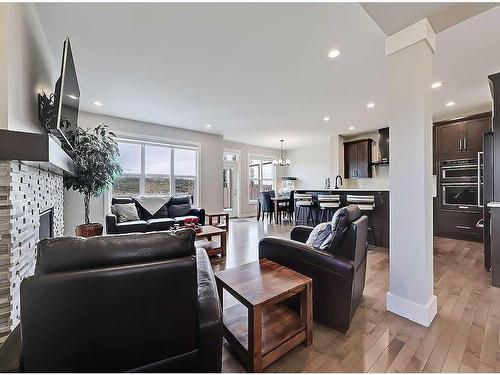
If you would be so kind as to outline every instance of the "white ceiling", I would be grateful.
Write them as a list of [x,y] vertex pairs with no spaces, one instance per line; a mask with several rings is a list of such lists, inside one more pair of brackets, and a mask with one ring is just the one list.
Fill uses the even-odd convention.
[[[280,139],[285,139],[285,148],[293,148],[325,141],[330,134],[373,130],[386,124],[385,73],[384,43],[385,35],[359,4],[335,3],[295,4],[228,4],[158,4],[37,3],[36,7],[56,62],[60,63],[62,43],[67,34],[71,40],[81,89],[81,108],[85,111],[221,134],[225,139],[269,147],[278,147]],[[447,116],[488,104],[489,98],[486,74],[500,70],[500,34],[496,31],[500,19],[500,6],[438,34],[435,77],[443,80],[446,84],[433,94],[434,116]],[[331,48],[339,48],[342,55],[333,61],[326,55]],[[444,102],[453,100],[458,104],[451,110],[444,108]],[[91,103],[97,99],[104,105],[98,108]],[[370,110],[365,107],[369,101],[377,105]],[[328,123],[321,120],[327,115],[332,119]],[[355,131],[348,131],[349,126],[355,126]]]
[[[489,89],[487,76],[500,71],[500,34],[499,30],[500,18],[500,7],[496,7],[437,34],[437,52],[434,61],[434,78],[444,83],[443,87],[433,91],[433,99],[434,119],[441,120],[467,113],[472,113],[491,109],[491,97]],[[454,101],[457,105],[449,108],[444,106],[447,101]]]
[[429,2],[411,3],[407,2],[395,3],[384,3],[373,2],[369,3],[361,3],[361,5],[387,35],[391,35],[399,31],[424,18],[427,18],[434,14],[444,11],[452,7],[455,3],[433,3]]

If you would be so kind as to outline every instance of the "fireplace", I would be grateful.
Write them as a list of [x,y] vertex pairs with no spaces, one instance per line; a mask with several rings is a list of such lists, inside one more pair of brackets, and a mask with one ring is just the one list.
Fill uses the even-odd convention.
[[39,240],[40,240],[53,237],[53,215],[54,211],[52,207],[50,209],[43,211],[40,215],[39,223],[40,221],[39,230]]
[[62,171],[58,171],[42,163],[34,163],[0,160],[0,302],[0,346],[5,339],[10,330],[19,323],[20,315],[20,285],[22,280],[34,273],[36,258],[36,245],[40,238],[63,236],[63,199],[64,192]]

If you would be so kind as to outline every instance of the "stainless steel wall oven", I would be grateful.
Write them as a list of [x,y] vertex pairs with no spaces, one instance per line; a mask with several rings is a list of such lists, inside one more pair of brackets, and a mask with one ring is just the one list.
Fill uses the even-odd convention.
[[441,162],[440,175],[440,180],[442,196],[442,204],[443,208],[466,210],[481,207],[482,203],[481,169],[482,163],[481,155],[479,153],[477,158],[444,160]]

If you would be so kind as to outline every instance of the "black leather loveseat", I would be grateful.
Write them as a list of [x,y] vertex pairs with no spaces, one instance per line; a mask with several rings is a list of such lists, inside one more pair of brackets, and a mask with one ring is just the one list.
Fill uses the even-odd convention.
[[259,258],[267,258],[307,276],[313,279],[313,312],[314,320],[343,332],[348,330],[354,313],[361,300],[365,284],[367,260],[367,243],[368,221],[367,216],[362,216],[358,207],[354,205],[346,207],[348,223],[344,230],[340,242],[323,251],[317,250],[305,244],[313,228],[305,226],[297,226],[292,229],[290,240],[274,237],[264,237],[259,244]]
[[190,204],[191,200],[191,196],[182,196],[180,197],[172,197],[169,202],[164,205],[154,216],[147,211],[133,199],[128,197],[122,198],[112,198],[112,205],[117,204],[127,204],[132,203],[136,205],[138,214],[141,220],[122,222],[118,222],[117,216],[112,213],[106,215],[106,234],[112,234],[142,232],[169,230],[177,223],[182,225],[187,217],[198,217],[200,225],[204,225],[205,219],[205,210],[202,208],[193,208],[183,216],[174,216],[172,206],[176,206]]
[[95,237],[87,239],[76,237],[58,238],[43,240],[39,243],[35,275],[24,279],[21,284],[21,322],[9,336],[0,350],[0,372],[12,371],[35,372],[120,372],[124,371],[145,372],[221,372],[223,327],[222,326],[220,305],[213,273],[206,251],[194,248],[195,232],[189,228],[175,233],[163,232]]

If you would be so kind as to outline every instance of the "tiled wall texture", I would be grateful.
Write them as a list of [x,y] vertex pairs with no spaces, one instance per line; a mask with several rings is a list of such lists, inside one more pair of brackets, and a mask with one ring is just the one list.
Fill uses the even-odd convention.
[[39,239],[39,214],[53,207],[53,230],[54,236],[63,236],[63,176],[44,169],[43,165],[29,164],[17,161],[0,161],[0,345],[5,340],[9,332],[19,323],[20,315],[20,284],[23,279],[33,274],[36,257],[36,244]]

